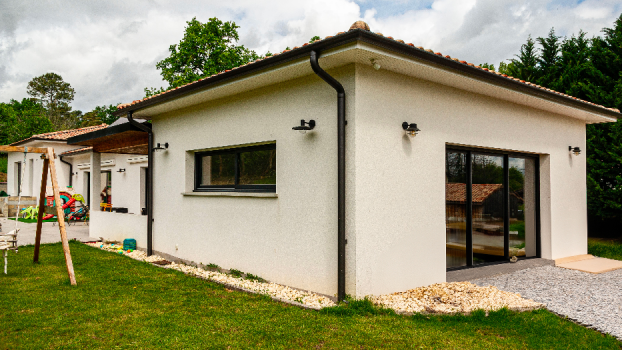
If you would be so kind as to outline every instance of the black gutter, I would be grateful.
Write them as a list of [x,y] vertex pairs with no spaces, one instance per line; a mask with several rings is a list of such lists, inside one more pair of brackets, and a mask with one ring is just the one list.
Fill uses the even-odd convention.
[[59,159],[62,163],[69,165],[70,174],[69,181],[69,186],[72,187],[73,169],[73,168],[72,164],[64,160],[62,155],[58,155]]
[[132,110],[127,113],[127,118],[130,124],[138,128],[143,131],[148,133],[148,156],[147,179],[147,192],[146,196],[147,206],[147,254],[150,257],[153,253],[153,239],[152,241],[153,225],[153,173],[154,169],[153,164],[153,132],[151,128],[135,121],[132,117]]
[[345,290],[346,286],[345,282],[346,274],[345,270],[346,264],[346,247],[345,214],[346,216],[345,197],[346,155],[345,148],[346,146],[345,133],[346,120],[345,115],[345,91],[342,85],[319,66],[318,60],[319,54],[312,50],[310,53],[310,60],[311,66],[314,72],[327,83],[337,91],[337,119],[338,141],[338,289],[337,296],[339,301],[345,301]]
[[114,116],[121,116],[125,113],[136,111],[157,104],[177,98],[242,76],[252,74],[279,65],[307,57],[313,51],[319,52],[354,42],[359,41],[397,52],[449,71],[472,78],[476,78],[494,85],[545,99],[552,102],[619,119],[621,113],[617,112],[576,100],[572,97],[565,96],[490,72],[418,48],[362,29],[355,29],[338,35],[254,62],[250,64],[174,89],[155,97],[134,104],[116,111]]

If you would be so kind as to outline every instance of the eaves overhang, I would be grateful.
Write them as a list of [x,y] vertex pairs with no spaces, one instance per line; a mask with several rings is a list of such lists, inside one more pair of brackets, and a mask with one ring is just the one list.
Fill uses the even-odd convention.
[[[66,144],[73,145],[79,145],[88,147],[92,147],[92,151],[102,153],[137,154],[147,154],[148,150],[148,133],[129,123],[123,123],[85,134],[76,136],[68,139]],[[151,124],[147,122],[142,124],[151,129]]]
[[[520,80],[483,69],[474,65],[413,46],[400,41],[361,29],[356,29],[325,39],[244,65],[163,93],[153,97],[137,101],[117,110],[114,114],[119,117],[131,111],[142,118],[150,119],[151,115],[147,111],[156,111],[153,107],[206,90],[260,73],[266,73],[271,69],[284,66],[289,63],[294,64],[306,63],[311,51],[322,52],[328,52],[343,51],[345,47],[352,49],[372,46],[396,55],[406,58],[464,77],[474,79],[492,86],[504,89],[508,89],[522,94],[583,111],[603,118],[595,122],[616,121],[622,115],[618,111],[601,106]],[[312,74],[310,67],[308,74]],[[338,48],[342,50],[333,50]]]

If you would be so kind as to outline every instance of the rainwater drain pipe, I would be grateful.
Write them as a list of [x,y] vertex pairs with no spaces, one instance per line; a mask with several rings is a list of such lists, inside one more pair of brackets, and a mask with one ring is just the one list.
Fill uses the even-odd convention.
[[64,160],[63,158],[64,157],[59,155],[59,160],[63,163],[68,165],[69,167],[70,172],[69,181],[69,187],[72,187],[73,169],[72,163],[70,163]]
[[338,284],[337,297],[339,301],[344,301],[345,297],[346,275],[345,270],[346,262],[345,258],[346,252],[345,222],[345,168],[345,159],[346,155],[345,150],[345,128],[346,124],[345,111],[345,91],[343,87],[339,82],[320,67],[318,62],[319,54],[314,51],[310,51],[310,63],[313,70],[316,74],[335,89],[337,93],[337,112],[338,148]]
[[152,230],[153,232],[153,173],[154,169],[153,164],[153,130],[136,121],[132,117],[132,111],[127,112],[127,118],[130,124],[138,128],[139,129],[148,133],[148,156],[147,179],[147,192],[146,196],[147,216],[147,255],[150,256],[153,254]]

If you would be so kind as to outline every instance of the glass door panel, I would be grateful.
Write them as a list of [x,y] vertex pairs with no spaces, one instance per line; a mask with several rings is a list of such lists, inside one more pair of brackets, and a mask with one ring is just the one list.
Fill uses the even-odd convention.
[[535,160],[531,158],[519,158],[509,157],[509,223],[509,250],[510,256],[525,257],[531,257],[536,256],[536,167]]
[[461,152],[449,151],[446,155],[446,260],[447,268],[458,267],[467,265],[467,231],[466,227],[467,221],[467,153]]
[[472,228],[473,265],[505,259],[505,236],[504,223],[505,219],[504,190],[504,157],[500,156],[472,153]]

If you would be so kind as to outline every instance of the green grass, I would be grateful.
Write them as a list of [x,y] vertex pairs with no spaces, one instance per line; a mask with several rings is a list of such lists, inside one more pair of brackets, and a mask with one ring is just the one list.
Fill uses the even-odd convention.
[[518,222],[511,223],[509,226],[509,231],[518,231],[518,238],[520,239],[524,239],[525,237],[525,222],[523,221],[516,221]]
[[77,243],[70,242],[78,286],[69,286],[60,244],[41,245],[40,264],[32,264],[33,247],[22,247],[17,255],[11,252],[9,258],[9,275],[0,275],[0,349],[7,349],[109,349],[113,348],[134,349],[252,349],[259,348],[282,349],[368,349],[372,348],[417,349],[622,349],[622,343],[613,338],[585,328],[563,319],[545,310],[521,313],[504,310],[491,313],[476,312],[470,316],[399,316],[389,311],[376,308],[366,300],[351,302],[347,307],[334,307],[318,312],[303,309],[273,301],[266,296],[230,291],[220,285],[184,275],[177,271],[161,268],[120,255],[106,252]]
[[600,257],[607,258],[611,259],[622,260],[622,242],[615,240],[598,239],[592,238],[588,238],[588,253]]
[[[36,223],[37,221],[37,219],[32,219],[18,218],[19,223],[20,222],[29,223]],[[55,222],[59,221],[55,218],[51,219],[45,220],[42,221],[44,222]],[[13,220],[14,222],[15,218],[13,216],[12,218],[8,218],[9,220]]]

